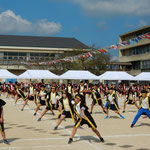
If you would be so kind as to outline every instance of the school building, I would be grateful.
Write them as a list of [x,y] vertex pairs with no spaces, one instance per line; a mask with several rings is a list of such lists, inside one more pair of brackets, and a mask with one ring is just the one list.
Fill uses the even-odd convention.
[[[132,75],[137,75],[141,73],[142,72],[149,72],[150,70],[150,40],[146,38],[145,39],[141,39],[138,43],[136,43],[133,45],[129,45],[121,47],[119,51],[119,62],[122,63],[130,63],[131,65],[124,66],[126,67],[125,70]],[[119,42],[125,41],[129,41],[130,39],[135,38],[138,36],[148,33],[150,33],[150,26],[147,26],[140,28],[136,30],[131,31],[124,34],[120,35],[119,40]]]
[[31,36],[29,36],[9,35],[0,35],[0,69],[7,69],[12,72],[16,74],[19,74],[23,72],[28,69],[47,69],[48,66],[30,65],[27,64],[36,64],[39,62],[48,62],[52,60],[54,60],[65,57],[66,56],[71,56],[75,55],[76,51],[78,53],[82,53],[89,50],[89,47],[84,44],[78,40],[74,38],[54,37]]

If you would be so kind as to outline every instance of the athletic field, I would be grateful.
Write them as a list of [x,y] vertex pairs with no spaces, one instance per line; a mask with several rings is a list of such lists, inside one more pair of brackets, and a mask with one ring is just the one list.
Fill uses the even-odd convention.
[[[58,112],[56,110],[55,113],[57,115],[53,116],[50,111],[44,116],[40,122],[36,122],[45,107],[40,107],[42,108],[37,116],[33,116],[34,110],[35,110],[35,106],[33,102],[29,102],[29,105],[25,107],[25,111],[21,111],[21,109],[23,102],[22,100],[19,100],[16,107],[12,99],[8,100],[2,96],[1,98],[5,100],[7,104],[6,104],[4,108],[5,124],[5,128],[6,136],[11,145],[6,145],[0,141],[0,150],[12,150],[10,149],[19,150],[51,150],[49,149],[56,150],[101,150],[124,150],[128,149],[131,150],[150,150],[150,121],[148,118],[144,119],[141,117],[137,123],[134,128],[130,128],[130,124],[132,123],[133,119],[137,112],[136,106],[127,105],[126,113],[122,115],[124,115],[126,119],[120,119],[114,112],[110,111],[111,118],[107,119],[108,120],[104,119],[106,115],[102,111],[102,110],[99,106],[95,106],[92,115],[97,123],[98,129],[105,140],[105,143],[101,143],[91,130],[85,125],[80,129],[78,129],[77,134],[75,139],[74,137],[74,142],[70,145],[67,143],[71,133],[74,124],[72,119],[66,119],[66,121],[63,121],[61,125],[57,131],[53,131],[54,126],[56,125]],[[91,99],[87,98],[87,104],[90,109]],[[121,108],[122,113],[122,99],[119,99],[119,103]]]

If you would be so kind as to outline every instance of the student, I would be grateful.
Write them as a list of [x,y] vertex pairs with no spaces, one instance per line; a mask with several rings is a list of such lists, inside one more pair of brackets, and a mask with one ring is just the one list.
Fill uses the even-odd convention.
[[87,92],[86,86],[85,86],[83,81],[80,81],[80,85],[79,85],[78,89],[75,89],[79,92],[77,93],[83,96],[82,102],[83,101],[84,104],[86,104],[86,90]]
[[41,87],[41,89],[37,94],[37,96],[39,100],[39,104],[37,106],[36,110],[34,114],[35,117],[38,111],[41,106],[45,106],[46,104],[46,93],[47,95],[45,88],[45,86],[43,85],[39,86]]
[[0,100],[0,129],[3,140],[5,144],[9,144],[9,143],[6,139],[4,128],[4,121],[3,117],[4,111],[3,106],[7,103],[1,99]]
[[141,109],[139,109],[137,114],[134,119],[130,127],[133,128],[131,127],[135,127],[134,126],[142,114],[144,114],[148,116],[150,119],[150,97],[147,96],[147,91],[146,90],[142,90],[141,94],[142,92],[142,96],[140,96],[137,100],[141,101],[140,102],[140,106],[138,107]]
[[18,83],[14,86],[16,86],[16,90],[17,96],[15,103],[15,105],[20,98],[21,98],[25,101],[27,97],[25,95],[23,91],[19,88],[19,84]]
[[28,92],[27,97],[23,106],[21,110],[22,112],[24,109],[24,108],[27,104],[29,100],[32,101],[34,101],[35,105],[37,106],[36,98],[35,89],[32,83],[30,83],[29,91]]
[[93,99],[91,106],[91,112],[90,113],[92,114],[94,106],[96,105],[94,104],[99,104],[97,105],[101,106],[101,108],[102,108],[104,113],[106,113],[106,110],[105,112],[104,108],[101,96],[98,90],[98,85],[95,84],[93,89],[92,92],[91,98]]
[[73,88],[71,84],[71,82],[69,82],[65,89],[68,94],[68,98],[69,96],[72,100]]
[[68,144],[71,144],[79,126],[81,125],[82,126],[83,124],[87,124],[89,128],[91,128],[94,133],[98,136],[101,142],[104,142],[104,140],[101,136],[98,130],[97,131],[97,126],[93,118],[90,113],[89,114],[88,108],[84,103],[83,105],[82,99],[83,97],[82,96],[78,94],[78,95],[75,96],[75,110],[74,110],[77,116],[78,116],[78,120],[77,120],[73,129],[71,137],[69,139]]
[[136,94],[133,90],[132,87],[130,87],[128,92],[126,96],[125,103],[124,101],[123,113],[125,113],[126,107],[127,104],[134,105],[138,108],[138,106],[136,102],[135,103]]
[[55,115],[53,111],[54,110],[58,110],[59,105],[58,104],[59,95],[56,91],[56,87],[52,87],[52,90],[51,91],[47,93],[47,104],[46,102],[47,105],[44,111],[38,120],[39,121],[41,121],[42,117],[45,115],[48,110],[50,110],[51,111],[53,115]]
[[125,119],[124,116],[120,114],[119,109],[117,102],[116,96],[117,95],[113,94],[113,90],[111,87],[109,90],[109,95],[108,93],[106,100],[107,98],[108,103],[107,107],[107,111],[105,112],[107,112],[107,116],[104,118],[107,119],[109,118],[109,109],[113,110],[113,111],[119,115],[122,119]]
[[57,130],[58,127],[65,118],[72,118],[75,123],[74,112],[72,103],[72,99],[69,98],[66,91],[63,91],[62,94],[62,98],[59,100],[60,104],[60,108],[59,108],[61,113],[57,116],[60,117],[60,118],[57,123],[57,124],[54,129],[55,130]]

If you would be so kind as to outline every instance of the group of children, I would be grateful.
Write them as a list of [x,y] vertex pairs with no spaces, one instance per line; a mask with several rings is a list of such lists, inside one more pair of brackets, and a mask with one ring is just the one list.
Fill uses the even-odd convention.
[[[1,86],[0,90],[3,94],[7,93],[7,97],[10,97],[10,94],[14,99],[16,95],[17,97],[15,100],[15,105],[20,98],[24,100],[24,104],[20,111],[23,111],[29,100],[33,101],[36,107],[35,112],[33,115],[36,116],[38,111],[41,106],[46,106],[40,117],[37,121],[41,121],[42,117],[46,114],[46,112],[50,110],[54,116],[55,115],[54,110],[58,110],[58,120],[57,124],[54,128],[54,130],[57,130],[62,121],[66,118],[72,118],[75,124],[73,129],[72,134],[68,142],[69,144],[73,142],[73,138],[79,126],[80,128],[83,124],[87,124],[89,128],[91,128],[94,133],[98,136],[101,142],[104,142],[104,140],[97,129],[97,126],[92,116],[93,109],[96,104],[100,106],[106,115],[105,119],[109,119],[109,110],[113,111],[123,119],[126,118],[121,114],[118,99],[121,96],[124,100],[124,104],[122,113],[126,113],[126,105],[131,104],[137,106],[138,112],[133,121],[130,127],[134,127],[137,121],[142,114],[150,118],[150,88],[148,87],[136,88],[135,86],[131,86],[129,89],[123,90],[119,86],[117,89],[115,85],[107,86],[100,86],[96,84],[89,88],[82,80],[79,85],[75,89],[70,82],[62,89],[55,84],[50,85],[48,84],[46,85],[42,83],[37,85],[37,84],[30,83],[27,89],[23,88],[25,87],[16,82],[14,86],[11,82],[7,91],[6,89],[6,85]],[[4,131],[3,119],[3,106],[5,103],[2,99],[2,103],[0,100],[1,114],[0,122],[2,134],[5,144],[7,142]],[[90,96],[92,100],[90,112],[88,108],[86,100],[87,96],[86,95]],[[104,99],[106,102],[104,106]],[[139,100],[139,105],[138,103]]]

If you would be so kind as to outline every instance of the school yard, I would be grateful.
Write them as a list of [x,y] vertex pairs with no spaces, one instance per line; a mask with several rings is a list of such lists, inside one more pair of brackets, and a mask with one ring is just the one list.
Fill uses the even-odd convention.
[[[133,106],[127,105],[127,110],[125,114],[124,113],[125,119],[120,119],[114,112],[110,111],[111,118],[107,119],[104,119],[106,115],[102,111],[102,110],[99,106],[95,106],[94,110],[92,115],[97,123],[98,129],[105,140],[105,143],[101,143],[91,130],[85,125],[83,128],[79,129],[73,143],[69,145],[67,142],[70,136],[74,124],[72,119],[66,119],[66,121],[63,121],[61,125],[57,131],[53,131],[54,126],[56,125],[58,112],[56,110],[55,113],[57,115],[53,116],[49,111],[42,119],[42,121],[38,122],[37,121],[44,108],[44,105],[37,116],[33,116],[34,111],[36,106],[31,101],[24,111],[21,111],[21,109],[23,102],[21,99],[15,107],[14,101],[12,99],[8,100],[2,96],[1,98],[8,102],[4,108],[5,124],[5,130],[7,138],[11,145],[6,145],[0,141],[0,150],[47,150],[51,149],[56,150],[81,150],[79,149],[86,150],[128,150],[126,149],[133,150],[150,150],[150,121],[147,117],[145,120],[142,116],[137,123],[134,128],[130,128],[130,124],[132,123],[133,119],[137,112],[137,109]],[[88,97],[87,102],[90,109],[91,100]],[[122,113],[122,99],[119,99],[121,110]]]

